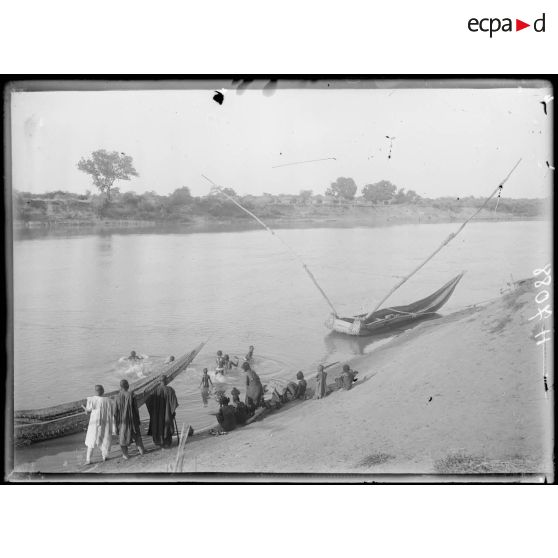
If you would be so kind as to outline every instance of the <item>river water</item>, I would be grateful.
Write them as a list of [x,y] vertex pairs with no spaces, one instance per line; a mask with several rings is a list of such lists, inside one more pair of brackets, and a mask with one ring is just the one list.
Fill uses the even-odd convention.
[[[297,261],[267,231],[253,231],[188,234],[119,233],[26,239],[14,241],[14,403],[16,409],[48,406],[92,395],[94,385],[101,382],[107,390],[116,389],[121,378],[134,380],[160,364],[169,354],[181,355],[208,338],[209,342],[190,368],[173,382],[180,404],[177,423],[188,422],[198,429],[215,423],[216,402],[203,408],[198,387],[203,366],[213,369],[217,349],[243,360],[250,344],[255,346],[255,369],[266,382],[283,384],[300,370],[312,375],[318,363],[341,361],[359,353],[372,351],[382,339],[357,340],[329,333],[324,324],[330,310]],[[341,314],[354,314],[372,308],[398,280],[425,259],[457,227],[456,223],[344,229],[332,228],[282,230],[277,233],[301,255]],[[430,294],[464,269],[466,274],[441,314],[498,296],[509,280],[531,276],[534,269],[545,265],[551,259],[550,228],[549,222],[473,222],[388,301],[388,305],[408,303]],[[141,366],[132,367],[121,360],[133,349],[146,357]],[[223,387],[238,386],[244,396],[242,373],[235,371]]]

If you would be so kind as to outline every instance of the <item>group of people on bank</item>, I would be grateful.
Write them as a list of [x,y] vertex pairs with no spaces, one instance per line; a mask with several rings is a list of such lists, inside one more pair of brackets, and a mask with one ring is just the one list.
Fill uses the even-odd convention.
[[[142,439],[138,406],[136,397],[129,387],[128,381],[124,379],[120,383],[120,392],[113,398],[105,397],[103,385],[95,385],[96,395],[88,398],[84,410],[91,414],[85,441],[87,447],[86,464],[90,464],[93,448],[99,447],[104,462],[107,458],[112,445],[112,435],[118,435],[123,459],[129,459],[128,449],[131,444],[135,444],[141,456],[145,452]],[[296,381],[289,381],[286,387],[280,391],[274,388],[270,399],[263,399],[266,388],[252,366],[254,347],[250,346],[248,353],[241,367],[246,376],[246,390],[244,402],[240,399],[240,392],[236,386],[229,391],[233,401],[226,395],[224,390],[215,390],[215,396],[219,404],[217,418],[221,432],[228,432],[240,425],[244,425],[255,413],[258,408],[276,409],[289,401],[309,399],[307,382],[302,371],[297,372]],[[174,389],[167,385],[169,379],[163,374],[158,385],[145,401],[149,416],[149,424],[148,435],[152,436],[154,445],[170,449],[176,425],[175,417],[178,401]],[[334,389],[351,389],[358,373],[345,364],[341,376],[335,379]],[[328,394],[327,373],[324,366],[320,364],[316,377],[316,387],[313,397],[319,400]],[[215,374],[227,374],[238,362],[234,363],[221,351],[217,351]],[[203,405],[207,406],[211,390],[214,386],[207,368],[204,368],[200,384]]]
[[[88,397],[84,410],[91,414],[85,441],[87,449],[86,458],[86,464],[90,464],[93,449],[97,446],[100,450],[104,462],[107,458],[112,445],[112,435],[118,435],[123,459],[129,459],[128,449],[131,444],[135,444],[141,456],[145,452],[141,435],[139,411],[135,394],[129,390],[129,382],[124,378],[120,383],[120,392],[113,398],[104,396],[104,389],[102,385],[95,385],[96,396]],[[170,448],[172,444],[172,437],[175,431],[175,415],[178,402],[174,389],[167,385],[167,376],[163,374],[158,385],[145,401],[149,414],[149,424],[148,435],[152,436],[155,445]]]

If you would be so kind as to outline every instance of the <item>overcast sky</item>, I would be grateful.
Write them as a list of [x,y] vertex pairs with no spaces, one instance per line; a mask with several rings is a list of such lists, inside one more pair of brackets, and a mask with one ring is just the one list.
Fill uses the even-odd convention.
[[[81,193],[93,188],[90,177],[76,169],[77,160],[97,149],[116,150],[131,155],[140,178],[114,184],[124,191],[168,193],[187,185],[194,195],[205,195],[210,188],[201,173],[241,194],[297,193],[304,188],[321,194],[338,176],[353,177],[358,186],[385,179],[427,197],[485,195],[492,191],[521,156],[524,160],[505,187],[505,197],[543,197],[549,195],[553,171],[546,166],[546,161],[553,165],[551,149],[553,102],[549,106],[549,116],[545,116],[541,102],[550,89],[514,89],[468,90],[344,90],[340,89],[278,90],[270,97],[259,91],[225,91],[223,105],[216,104],[213,91],[12,92],[11,106],[14,189],[35,192],[62,190]],[[335,157],[331,160],[274,168],[286,163]]]

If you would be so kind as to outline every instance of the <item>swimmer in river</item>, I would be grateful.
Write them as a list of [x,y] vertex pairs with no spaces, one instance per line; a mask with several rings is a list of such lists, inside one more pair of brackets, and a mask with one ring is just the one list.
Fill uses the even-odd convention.
[[214,386],[208,374],[208,368],[203,368],[203,374],[201,382],[200,381],[201,394],[204,407],[207,407],[208,403],[208,399],[210,390],[209,385]]
[[127,360],[134,361],[144,360],[143,359],[143,357],[136,354],[136,351],[132,350],[129,357],[127,357]]
[[169,364],[175,361],[175,357],[172,355],[165,360],[164,364]]

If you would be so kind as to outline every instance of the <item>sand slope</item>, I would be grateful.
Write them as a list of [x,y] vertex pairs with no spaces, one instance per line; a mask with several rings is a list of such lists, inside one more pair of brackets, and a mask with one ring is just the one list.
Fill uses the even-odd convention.
[[[535,321],[528,320],[537,310],[532,283],[527,282],[502,298],[481,308],[471,308],[436,321],[424,323],[370,354],[356,359],[351,363],[365,379],[349,391],[334,392],[325,399],[306,401],[274,413],[263,420],[224,436],[188,442],[183,472],[339,473],[550,473],[552,444],[552,390],[544,394],[542,348],[537,346],[533,336]],[[176,452],[158,452],[124,463],[108,462],[97,467],[94,472],[167,472]],[[331,370],[329,378],[335,377],[339,370]]]

